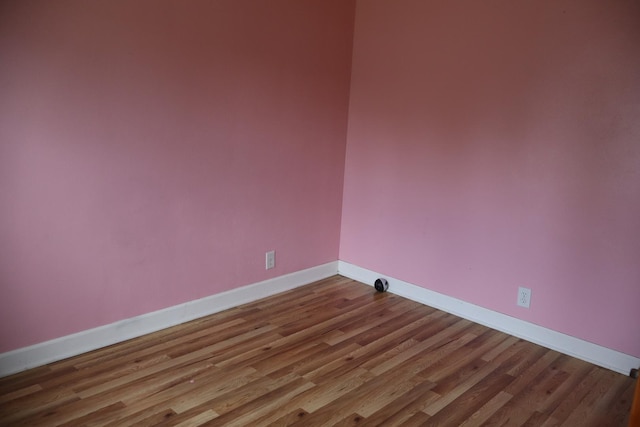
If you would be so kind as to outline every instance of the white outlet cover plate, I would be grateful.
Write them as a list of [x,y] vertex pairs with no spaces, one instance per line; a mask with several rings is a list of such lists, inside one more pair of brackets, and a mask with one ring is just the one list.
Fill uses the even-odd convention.
[[531,293],[531,289],[523,287],[519,287],[518,292],[518,294],[517,305],[523,307],[528,308],[530,307]]
[[273,269],[275,266],[275,251],[270,251],[265,253],[265,269]]

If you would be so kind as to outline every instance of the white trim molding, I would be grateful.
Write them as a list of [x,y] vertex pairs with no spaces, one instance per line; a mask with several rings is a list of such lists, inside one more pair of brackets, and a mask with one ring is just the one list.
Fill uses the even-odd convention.
[[336,275],[338,270],[338,261],[329,263],[227,291],[117,322],[0,354],[0,378],[28,369],[57,361],[173,326],[244,304]]
[[623,374],[628,375],[631,369],[637,369],[640,364],[640,358],[632,356],[481,307],[342,261],[336,261],[238,288],[157,311],[8,352],[0,354],[0,377],[50,363],[170,327],[311,283],[338,274],[371,285],[379,277],[388,278],[390,292],[543,346]]
[[637,369],[640,365],[640,358],[629,355],[519,319],[497,312],[399,280],[340,260],[338,266],[338,274],[366,284],[372,285],[377,278],[384,277],[389,281],[389,292],[444,311],[506,333],[583,360],[628,376],[632,368]]

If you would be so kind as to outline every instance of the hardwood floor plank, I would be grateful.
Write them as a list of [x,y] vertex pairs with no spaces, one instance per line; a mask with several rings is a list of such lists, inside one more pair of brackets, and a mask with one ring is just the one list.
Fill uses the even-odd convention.
[[[462,370],[467,365],[483,355],[482,354],[506,338],[505,335],[489,329],[486,333],[475,338],[449,354],[446,360],[442,359],[420,372],[432,381],[438,383]],[[435,391],[442,394],[437,388]]]
[[104,424],[107,421],[113,418],[114,413],[119,411],[126,406],[121,402],[116,402],[116,403],[106,406],[81,417],[75,418],[73,420],[59,425],[62,427],[85,426],[96,426]]
[[355,390],[355,394],[359,397],[354,400],[354,412],[366,418],[370,416],[380,408],[394,401],[399,397],[418,385],[427,382],[424,378],[414,374],[409,369],[404,372],[395,372],[375,377]]
[[500,391],[469,416],[467,419],[460,423],[460,427],[476,427],[484,424],[486,420],[490,417],[500,408],[510,401],[512,396],[504,391]]
[[66,367],[62,369],[55,369],[50,365],[39,367],[10,376],[11,381],[5,381],[5,379],[0,378],[0,396],[3,396],[18,389],[30,387],[36,385],[42,386],[42,384],[50,380],[74,373],[77,369],[74,367]]
[[513,378],[507,374],[499,373],[498,376],[492,375],[499,366],[491,363],[487,363],[481,368],[476,371],[471,375],[459,382],[453,389],[449,390],[446,394],[442,394],[440,398],[425,408],[423,412],[433,416],[450,405],[465,393],[477,384],[485,380],[485,385],[491,384],[495,381],[499,380],[503,387],[511,382]]
[[211,410],[207,410],[195,416],[176,425],[178,427],[195,427],[200,426],[218,417],[218,415],[215,411]]
[[310,372],[337,360],[341,359],[346,355],[355,351],[362,347],[356,343],[350,342],[341,342],[333,346],[329,346],[322,350],[316,352],[310,357],[300,360],[295,363],[286,366],[273,372],[269,375],[277,377],[291,373],[295,373],[300,376],[305,376]]
[[423,426],[427,423],[430,418],[430,416],[423,411],[419,411],[413,415],[404,422],[402,424],[403,427],[416,427]]
[[567,372],[568,376],[552,393],[547,393],[546,399],[539,403],[536,409],[540,412],[548,415],[549,416],[553,413],[560,403],[566,400],[572,391],[577,387],[579,383],[589,372],[593,368],[592,365],[582,363],[575,359],[571,358],[564,366],[564,371]]
[[154,426],[166,424],[177,415],[174,411],[162,404],[153,406],[150,406],[143,410],[135,411],[128,407],[114,414],[110,419],[106,420],[102,426],[108,427],[129,426]]
[[281,387],[263,394],[247,403],[221,415],[216,421],[219,425],[236,426],[242,426],[253,425],[259,419],[269,413],[282,408],[294,397],[313,387],[313,383],[309,382],[302,378],[298,378]]
[[195,406],[237,389],[263,377],[262,374],[249,367],[239,367],[238,369],[213,371],[211,375],[195,376],[176,383],[158,392],[134,399],[122,399],[127,405],[127,412],[131,411],[133,413],[145,409],[151,405],[163,404],[177,413],[182,413]]
[[[466,360],[466,364],[459,366],[448,375],[439,379],[429,378],[435,385],[433,391],[441,395],[447,394],[460,384],[460,383],[474,374],[484,367],[488,363],[479,358],[477,359]],[[500,365],[492,365],[493,369],[495,369]]]
[[[616,384],[616,378],[618,374],[609,371],[603,372],[595,386],[589,390],[583,399],[583,404],[573,410],[569,416],[562,424],[567,426],[581,424],[585,426],[600,426],[604,427],[609,426],[612,418],[610,411],[613,404],[613,400],[618,392],[618,387],[626,385],[624,384]],[[583,420],[589,420],[586,424]]]
[[[517,396],[522,390],[531,385],[534,380],[557,359],[562,355],[552,350],[543,349],[541,357],[537,358],[532,357],[527,360],[533,364],[525,363],[526,369],[524,367],[520,367],[522,372],[517,375],[517,379],[507,387],[506,392],[515,396]],[[513,369],[510,373],[514,372]]]
[[[358,313],[351,313],[342,324],[336,325],[336,329],[329,332],[340,331],[339,335],[325,338],[325,342],[330,345],[334,345],[357,336],[370,329],[378,326],[386,322],[397,315],[395,310],[391,307],[382,304],[374,307],[365,306],[361,308]],[[409,307],[409,304],[404,307]]]
[[520,340],[516,337],[511,336],[507,336],[507,338],[498,345],[486,352],[482,356],[482,360],[487,361],[491,361],[499,357],[507,352]]
[[272,393],[292,383],[303,383],[300,377],[294,374],[290,374],[276,379],[266,376],[255,380],[243,386],[210,400],[195,408],[206,407],[214,408],[219,414],[225,414],[253,401],[268,393]]
[[[87,398],[97,394],[103,394],[111,390],[125,386],[135,380],[141,380],[147,383],[151,382],[161,385],[167,382],[174,381],[177,377],[192,376],[201,370],[210,368],[214,365],[209,361],[202,363],[215,352],[230,347],[239,342],[251,339],[251,338],[264,332],[264,329],[274,329],[268,326],[259,330],[253,330],[247,333],[219,342],[184,355],[136,372],[124,377],[119,378],[99,384],[77,393],[83,398]],[[168,370],[172,371],[165,377],[157,374]]]
[[435,411],[436,407],[439,407],[438,402],[428,406],[423,411],[433,416],[429,419],[426,425],[447,425],[456,426],[461,424],[483,406],[502,391],[506,385],[513,381],[513,377],[506,374],[501,374],[497,376],[489,375],[493,372],[486,368],[487,374],[483,379],[476,382],[473,379],[468,381],[470,387],[464,391],[463,390],[467,387],[459,386],[451,390],[446,396],[459,396],[451,400],[448,398],[441,399],[442,403],[449,399],[450,403],[440,410]]
[[356,389],[374,377],[368,370],[357,368],[343,374],[339,377],[330,380],[320,384],[299,396],[294,403],[310,413],[315,411],[331,403]]
[[272,342],[268,347],[256,348],[236,358],[228,358],[217,365],[222,367],[240,362],[247,363],[252,363],[265,357],[263,352],[272,350],[275,348],[299,344],[303,340],[314,340],[334,330],[346,321],[351,319],[355,316],[357,316],[357,312],[346,311],[346,312],[318,324],[311,326],[306,329],[287,336],[282,336]]
[[545,422],[548,417],[548,415],[535,411],[525,422],[522,427],[537,427],[541,425]]
[[299,408],[298,408],[279,418],[270,423],[271,426],[277,427],[288,426],[299,420],[303,419],[304,417],[309,415],[307,412]]
[[161,331],[45,366],[0,379],[0,426],[110,426],[285,425],[312,426],[335,425],[556,426],[626,426],[635,384],[632,379],[389,293],[377,293],[371,287],[337,276]]
[[2,423],[10,424],[22,418],[35,418],[55,410],[59,407],[63,406],[72,402],[76,402],[82,400],[72,390],[61,388],[43,390],[18,398],[0,406],[0,418]]
[[42,390],[42,386],[38,384],[33,385],[29,386],[12,391],[0,396],[0,404],[5,404],[12,401],[22,397],[30,395],[34,393]]
[[418,384],[399,397],[395,400],[382,407],[366,418],[366,424],[373,425],[401,425],[411,417],[425,408],[431,403],[442,397],[431,389],[436,385],[428,381],[425,381]]
[[596,385],[600,377],[605,371],[592,366],[588,366],[587,373],[579,379],[578,377],[578,383],[562,401],[558,403],[555,410],[552,410],[551,417],[560,424],[563,423],[573,410],[581,406],[584,396],[588,393],[590,389]]

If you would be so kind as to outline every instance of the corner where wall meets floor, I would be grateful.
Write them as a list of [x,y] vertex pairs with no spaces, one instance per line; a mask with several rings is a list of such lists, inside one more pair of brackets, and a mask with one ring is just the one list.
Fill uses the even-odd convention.
[[[30,369],[170,327],[298,287],[339,274],[354,280],[373,286],[375,279],[382,276],[378,273],[343,261],[337,261],[285,275],[147,314],[23,348],[0,354],[0,377]],[[549,348],[625,375],[640,365],[640,359],[591,343],[443,295],[394,278],[387,277],[390,284],[388,291],[404,297]]]

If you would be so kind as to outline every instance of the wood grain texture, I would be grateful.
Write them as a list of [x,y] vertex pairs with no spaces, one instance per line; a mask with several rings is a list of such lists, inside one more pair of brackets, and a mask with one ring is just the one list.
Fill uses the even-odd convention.
[[640,427],[640,377],[635,382],[635,391],[629,421],[629,427]]
[[389,293],[378,294],[371,287],[337,276],[329,279],[126,342],[0,379],[0,426],[28,425],[33,426],[108,426],[149,425],[186,426],[211,425],[247,426],[276,425],[310,426],[397,425],[446,426],[627,426],[635,384],[632,379]]

